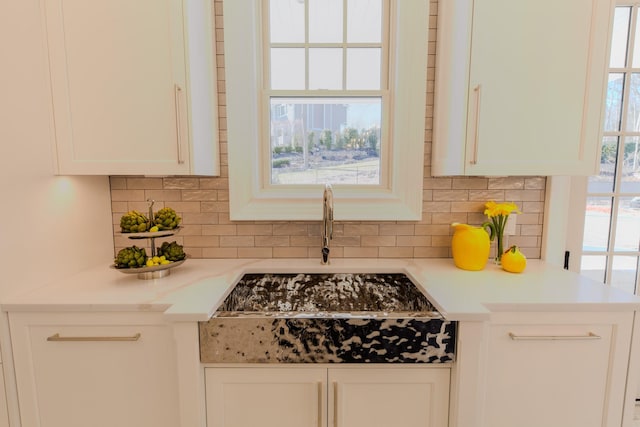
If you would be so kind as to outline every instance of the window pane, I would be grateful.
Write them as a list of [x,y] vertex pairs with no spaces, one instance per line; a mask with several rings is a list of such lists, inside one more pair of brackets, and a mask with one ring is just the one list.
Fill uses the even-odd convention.
[[309,89],[342,89],[342,61],[343,63],[342,49],[338,48],[311,48],[309,51]]
[[640,137],[635,136],[633,137],[626,137],[624,140],[624,156],[622,168],[621,185],[621,192],[626,193],[640,193]]
[[583,255],[581,261],[581,269],[580,273],[595,280],[599,282],[604,283],[605,279],[606,256],[587,256]]
[[586,206],[585,221],[583,244],[583,251],[606,251],[608,247],[608,241],[610,220],[610,216],[612,201],[611,197],[588,197]]
[[269,20],[270,40],[273,43],[300,43],[304,42],[304,29],[305,15],[304,2],[300,2],[296,0],[270,0]]
[[632,73],[631,76],[629,88],[629,96],[627,110],[627,117],[626,130],[634,132],[636,131],[640,131],[640,73]]
[[371,184],[375,185],[380,184],[381,98],[315,98],[311,99],[271,98],[271,123],[270,127],[272,167],[271,184],[321,184],[325,183],[350,184]]
[[382,31],[382,0],[348,0],[347,21],[347,42],[352,43],[380,43]]
[[613,258],[610,285],[619,288],[633,294],[635,291],[635,287],[638,264],[638,257],[632,256],[614,256]]
[[632,66],[635,68],[640,66],[640,26],[637,25],[638,11],[637,5],[635,11],[636,15],[636,28],[634,46],[633,53]]
[[605,102],[605,116],[604,131],[615,131],[620,130],[621,110],[624,80],[624,74],[620,73],[609,73],[607,91]]
[[589,177],[588,193],[598,193],[613,192],[617,157],[618,137],[609,136],[603,138],[601,150],[599,175]]
[[378,48],[351,48],[347,50],[347,89],[354,90],[380,90],[381,50]]
[[339,43],[343,42],[343,0],[309,0],[309,43]]
[[628,40],[629,22],[631,7],[616,7],[615,10],[611,47],[610,66],[612,68],[621,68],[625,66],[626,62],[626,53]]
[[305,56],[304,49],[300,48],[271,48],[271,88],[276,90],[281,89],[305,89]]
[[[615,251],[636,251],[640,250],[640,200],[637,200],[632,203],[633,198],[629,197],[619,198],[615,239]],[[631,206],[639,206],[636,208]]]

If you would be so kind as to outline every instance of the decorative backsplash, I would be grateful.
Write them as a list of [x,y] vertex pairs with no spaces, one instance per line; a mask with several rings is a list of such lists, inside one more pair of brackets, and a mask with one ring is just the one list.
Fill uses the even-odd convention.
[[[427,108],[425,128],[425,175],[423,187],[423,213],[421,221],[335,221],[331,254],[332,258],[433,258],[450,257],[451,223],[460,222],[478,225],[486,221],[483,211],[485,202],[490,200],[515,202],[522,212],[517,217],[516,234],[508,237],[507,244],[518,244],[528,258],[540,258],[546,181],[545,177],[430,177],[436,47],[436,28],[438,1],[432,1],[430,9],[429,56],[427,75]],[[110,177],[113,220],[115,237],[114,255],[120,249],[131,244],[129,240],[118,235],[120,217],[129,210],[148,211],[147,199],[155,199],[154,210],[169,205],[181,215],[183,227],[178,234],[165,240],[176,240],[192,258],[320,258],[320,221],[230,221],[229,216],[229,197],[226,122],[226,109],[222,19],[222,1],[215,0],[216,21],[221,169],[221,177]]]

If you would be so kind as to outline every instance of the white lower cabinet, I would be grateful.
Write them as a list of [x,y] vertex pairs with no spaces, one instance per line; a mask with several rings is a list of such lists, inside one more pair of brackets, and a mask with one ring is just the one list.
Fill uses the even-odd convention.
[[316,368],[294,369],[276,368],[205,368],[207,413],[207,427],[243,427],[247,426],[314,427],[326,425],[326,369]]
[[210,367],[205,369],[207,427],[242,427],[258,425],[265,427],[319,427],[328,426],[351,427],[446,427],[448,423],[450,371],[449,367],[372,367],[368,366],[325,368],[306,366],[284,367],[280,366],[265,367]]
[[497,314],[489,324],[485,398],[485,426],[498,427],[554,427],[595,427],[623,425],[622,417],[625,400],[625,390],[633,321],[633,313],[591,313],[569,314],[539,313]]
[[392,368],[364,369],[329,369],[328,375],[330,388],[329,397],[329,425],[344,427],[371,427],[398,426],[443,427],[448,425],[450,368],[435,368],[413,369]]
[[21,313],[9,313],[11,339],[13,350],[22,427],[175,427],[179,425],[178,389],[175,350],[172,328],[162,323],[162,313]]

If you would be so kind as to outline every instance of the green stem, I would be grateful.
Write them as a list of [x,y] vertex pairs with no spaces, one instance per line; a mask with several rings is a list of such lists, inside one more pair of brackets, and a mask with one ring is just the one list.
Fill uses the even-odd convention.
[[502,255],[504,251],[504,228],[506,224],[507,218],[508,220],[508,215],[499,215],[493,218],[492,218],[496,229],[495,232],[495,236],[497,240],[497,244],[495,261],[499,264]]

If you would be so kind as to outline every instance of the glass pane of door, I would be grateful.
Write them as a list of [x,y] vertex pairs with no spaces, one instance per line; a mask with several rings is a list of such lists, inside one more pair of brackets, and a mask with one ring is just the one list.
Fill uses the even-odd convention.
[[586,255],[582,256],[581,263],[581,274],[585,275],[591,278],[600,282],[604,282],[605,278],[606,262],[607,259],[606,256],[590,256]]
[[626,63],[627,43],[629,28],[629,24],[631,13],[631,7],[618,7],[615,11],[610,60],[610,68],[620,68],[624,67]]
[[612,136],[605,136],[603,140],[601,148],[600,165],[600,171],[599,175],[589,177],[589,185],[588,187],[589,193],[603,193],[612,192],[614,183],[617,159],[618,145],[618,137]]
[[624,138],[624,150],[622,162],[621,192],[628,193],[640,193],[640,136],[633,136]]
[[636,252],[640,250],[640,209],[631,207],[631,202],[634,198],[626,197],[619,197],[616,216],[615,239],[615,252]]
[[585,222],[583,242],[583,252],[604,251],[608,251],[609,233],[611,221],[611,208],[612,200],[608,197],[588,197],[585,216]]
[[620,127],[622,105],[622,101],[624,81],[624,73],[610,73],[608,79],[605,116],[605,124],[604,131],[617,131]]
[[638,256],[618,256],[613,258],[613,261],[611,271],[611,278],[610,282],[611,286],[619,288],[631,293],[634,293],[637,279],[638,269]]
[[631,73],[630,82],[628,89],[628,100],[623,100],[626,105],[627,114],[626,121],[626,130],[629,132],[636,132],[640,130],[640,73]]

